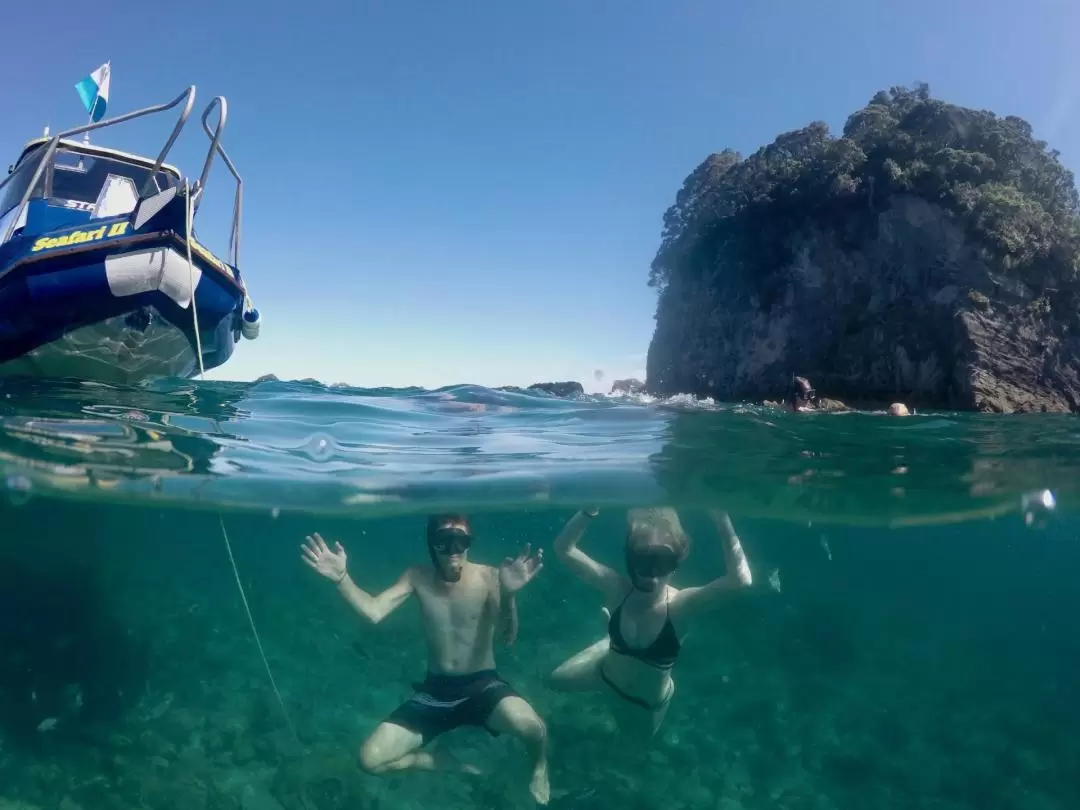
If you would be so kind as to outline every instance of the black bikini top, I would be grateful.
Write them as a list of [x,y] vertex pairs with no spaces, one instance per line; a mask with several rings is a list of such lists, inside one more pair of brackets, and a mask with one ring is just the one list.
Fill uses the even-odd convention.
[[667,614],[663,628],[651,644],[644,648],[633,648],[628,645],[621,632],[621,613],[623,605],[630,593],[610,616],[608,627],[611,649],[620,654],[632,657],[658,669],[672,669],[680,652],[681,644],[671,620],[668,600],[664,599]]

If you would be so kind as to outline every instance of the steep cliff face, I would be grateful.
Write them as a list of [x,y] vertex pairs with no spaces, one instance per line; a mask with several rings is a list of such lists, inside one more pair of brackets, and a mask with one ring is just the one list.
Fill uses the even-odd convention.
[[792,234],[795,259],[781,270],[785,281],[782,295],[767,306],[755,286],[730,273],[722,284],[714,277],[674,278],[661,294],[647,368],[649,389],[664,394],[686,392],[737,400],[783,396],[793,373],[808,374],[820,391],[846,400],[881,401],[903,399],[916,404],[997,411],[1080,410],[1080,323],[1075,292],[1033,289],[988,263],[981,246],[973,243],[951,213],[916,196],[897,196],[877,217],[876,234],[855,246],[835,231],[813,229]]
[[[666,220],[665,240],[653,268],[653,283],[659,288],[656,327],[647,362],[647,385],[656,394],[691,393],[726,400],[759,400],[783,396],[794,373],[809,376],[820,393],[855,403],[902,401],[918,405],[1003,412],[1080,410],[1080,291],[1076,271],[1075,192],[1070,175],[1027,134],[1026,124],[932,102],[924,90],[879,104],[893,116],[892,135],[873,134],[860,140],[850,119],[843,139],[829,139],[821,124],[779,139],[753,167],[730,153],[714,156],[691,175]],[[965,167],[980,166],[981,185],[959,170],[962,181],[947,173],[959,162],[932,143],[921,159],[911,137],[912,117],[939,124],[932,137],[955,145]],[[1012,168],[996,144],[978,147],[996,153],[993,161],[956,137],[985,143],[982,127],[1003,123],[1026,150]],[[1042,201],[1040,188],[1057,183],[1058,200]],[[888,148],[906,150],[907,162],[891,160]],[[837,143],[848,162],[836,169]]]

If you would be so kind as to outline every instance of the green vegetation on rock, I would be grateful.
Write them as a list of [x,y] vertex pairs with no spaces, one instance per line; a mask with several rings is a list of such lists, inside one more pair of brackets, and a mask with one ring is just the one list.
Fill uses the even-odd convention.
[[1026,278],[1037,274],[1038,280],[1075,281],[1080,271],[1080,205],[1072,173],[1058,161],[1059,153],[1033,137],[1031,125],[1019,118],[959,107],[930,97],[928,85],[922,84],[911,90],[900,87],[876,94],[867,106],[849,117],[840,138],[833,137],[822,121],[783,135],[745,159],[730,149],[710,156],[687,178],[674,204],[665,214],[662,244],[652,264],[649,283],[663,290],[675,273],[708,273],[721,253],[754,275],[763,294],[768,292],[771,273],[791,260],[789,234],[805,225],[873,226],[874,214],[897,193],[914,194],[951,210],[996,259]]

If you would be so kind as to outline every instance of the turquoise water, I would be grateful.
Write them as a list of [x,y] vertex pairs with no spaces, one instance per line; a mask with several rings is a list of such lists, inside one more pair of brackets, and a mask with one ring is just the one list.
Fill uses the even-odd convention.
[[[345,544],[356,583],[377,592],[409,565],[425,562],[424,515],[451,507],[473,515],[477,561],[496,563],[526,542],[548,550],[548,564],[521,596],[518,644],[496,650],[500,670],[548,721],[554,808],[936,808],[1074,808],[1079,806],[1080,718],[1080,522],[1076,514],[1080,427],[1074,417],[923,414],[900,420],[877,414],[800,415],[687,400],[560,399],[466,386],[432,392],[169,381],[136,390],[72,383],[6,383],[0,391],[0,527],[0,810],[279,810],[527,807],[525,757],[511,740],[457,730],[444,743],[465,759],[489,766],[486,778],[420,775],[378,779],[355,767],[358,745],[424,674],[424,649],[413,606],[372,627],[359,621],[329,586],[300,564],[299,543],[312,530]],[[619,740],[602,697],[553,693],[546,674],[604,632],[598,600],[549,553],[553,538],[578,505],[602,508],[582,546],[618,567],[626,507],[674,504],[694,541],[677,585],[701,584],[723,572],[722,555],[704,508],[728,508],[754,571],[754,586],[693,625],[676,670],[678,690],[667,719],[650,745]],[[230,563],[222,523],[288,719],[266,676]],[[1055,509],[1039,507],[1042,491],[1053,491]]]

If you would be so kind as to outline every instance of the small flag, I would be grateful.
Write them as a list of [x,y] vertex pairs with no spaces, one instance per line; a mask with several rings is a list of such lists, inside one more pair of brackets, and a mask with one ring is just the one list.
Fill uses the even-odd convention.
[[92,122],[99,122],[104,116],[107,105],[109,93],[111,72],[110,63],[105,63],[85,78],[79,82],[75,86],[86,108]]

